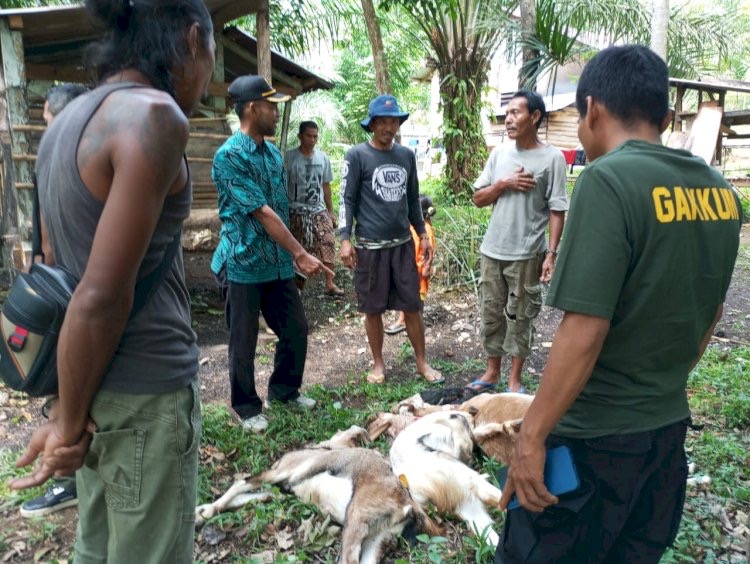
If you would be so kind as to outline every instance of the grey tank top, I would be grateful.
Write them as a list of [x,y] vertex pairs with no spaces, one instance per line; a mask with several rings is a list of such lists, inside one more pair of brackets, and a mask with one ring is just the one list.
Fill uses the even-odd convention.
[[[102,381],[102,388],[110,391],[135,394],[160,394],[187,387],[197,376],[199,353],[190,317],[190,300],[185,281],[182,253],[180,249],[165,277],[143,308],[129,320],[117,350]],[[68,269],[80,279],[86,267],[103,204],[96,199],[82,181],[77,165],[77,151],[84,129],[107,96],[117,90],[142,87],[139,83],[120,83],[103,85],[73,100],[56,118],[41,140],[36,168],[39,190],[41,215],[46,225],[56,263]],[[179,193],[167,197],[159,220],[138,274],[139,281],[158,266],[169,244],[190,212],[192,195],[190,179]]]

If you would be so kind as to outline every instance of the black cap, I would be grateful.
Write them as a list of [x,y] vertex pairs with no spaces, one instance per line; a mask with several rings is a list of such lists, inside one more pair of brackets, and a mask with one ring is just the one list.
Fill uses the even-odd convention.
[[234,103],[244,103],[259,100],[266,100],[274,103],[285,102],[291,99],[291,96],[279,93],[267,83],[263,77],[256,75],[249,75],[236,78],[230,85],[228,89],[228,93]]

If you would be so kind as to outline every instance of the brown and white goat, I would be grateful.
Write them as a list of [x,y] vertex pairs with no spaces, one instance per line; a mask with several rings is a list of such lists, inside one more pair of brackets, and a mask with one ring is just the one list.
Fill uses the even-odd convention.
[[353,425],[348,431],[341,431],[328,441],[312,447],[290,452],[281,457],[270,469],[255,476],[237,481],[217,501],[196,507],[196,524],[200,525],[218,512],[237,508],[257,498],[257,494],[249,494],[265,483],[278,485],[306,502],[315,504],[335,521],[343,525],[341,550],[339,562],[343,564],[373,564],[380,561],[386,540],[407,530],[426,533],[433,536],[441,533],[440,529],[411,497],[398,478],[393,473],[387,460],[378,451],[355,447],[355,440],[370,441],[365,430]]
[[439,411],[424,416],[404,428],[396,437],[391,447],[390,458],[394,474],[406,479],[412,498],[424,507],[431,502],[439,512],[458,514],[475,533],[486,538],[488,543],[496,546],[499,540],[494,528],[494,523],[485,506],[495,507],[499,505],[502,492],[481,475],[469,466],[473,450],[472,421],[470,413],[457,411]]

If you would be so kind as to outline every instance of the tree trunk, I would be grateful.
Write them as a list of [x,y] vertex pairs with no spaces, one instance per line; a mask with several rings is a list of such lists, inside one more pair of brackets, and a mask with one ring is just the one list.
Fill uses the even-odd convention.
[[262,76],[271,85],[272,77],[272,72],[270,42],[270,17],[269,13],[268,0],[265,0],[262,6],[256,14],[256,32],[258,71],[258,75]]
[[450,188],[456,196],[470,197],[474,180],[479,176],[487,157],[487,148],[483,133],[481,117],[481,92],[487,81],[487,73],[454,60],[449,68],[441,68],[441,97],[443,105],[443,142],[447,158],[446,175]]
[[530,48],[525,42],[536,34],[536,0],[520,0],[519,4],[521,17],[522,39],[523,44],[522,53],[522,65],[519,71],[518,81],[521,88],[532,90],[536,90],[536,79],[535,74],[539,65],[538,58],[540,54],[538,50]]
[[667,46],[669,13],[669,0],[652,0],[651,49],[659,55],[662,59],[667,60]]
[[363,10],[372,51],[376,78],[376,86],[379,94],[391,94],[392,90],[389,73],[387,60],[384,48],[380,27],[374,7],[373,0],[361,0]]

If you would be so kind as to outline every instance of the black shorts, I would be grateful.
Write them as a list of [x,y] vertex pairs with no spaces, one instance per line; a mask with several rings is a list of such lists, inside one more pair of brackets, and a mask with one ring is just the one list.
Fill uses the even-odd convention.
[[614,435],[591,439],[574,439],[550,436],[547,442],[548,448],[567,444],[571,449],[582,486],[574,492],[559,496],[560,503],[540,513],[533,513],[521,508],[508,511],[502,535],[495,556],[495,563],[567,563],[571,564],[606,563],[658,563],[661,556],[675,539],[682,515],[688,473],[684,445],[688,421],[682,421],[653,431],[624,435]]
[[391,310],[411,312],[420,311],[422,306],[419,291],[419,279],[415,258],[415,247],[412,239],[395,247],[374,250],[361,248],[356,249],[356,265],[354,273],[354,282],[358,303],[358,311],[367,314],[376,314]]

